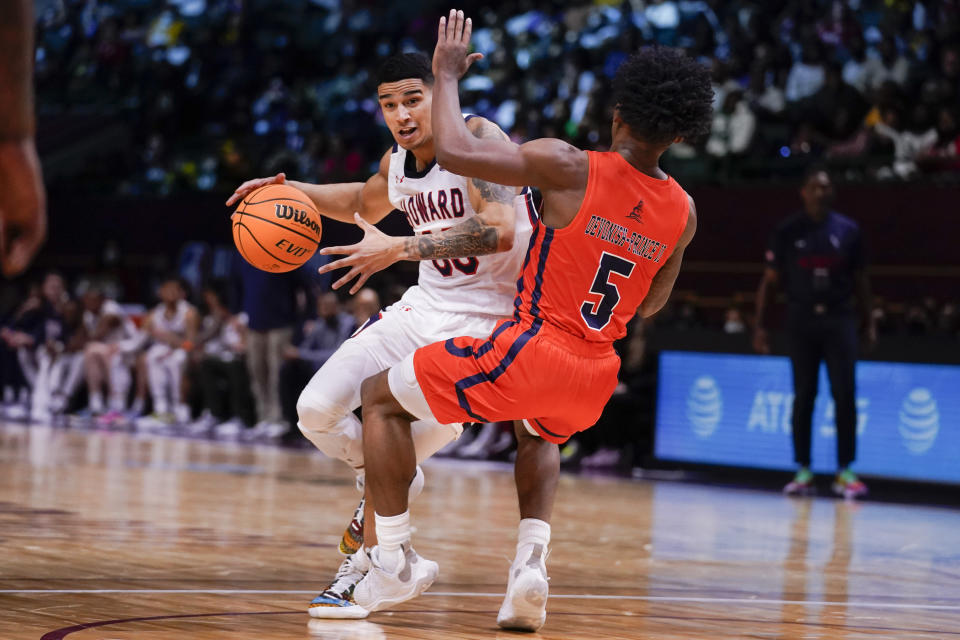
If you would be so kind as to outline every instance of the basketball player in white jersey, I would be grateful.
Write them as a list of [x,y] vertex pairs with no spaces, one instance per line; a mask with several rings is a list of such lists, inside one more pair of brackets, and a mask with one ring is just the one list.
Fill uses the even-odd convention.
[[[89,394],[89,407],[91,415],[97,417],[98,423],[108,426],[121,419],[126,408],[126,399],[132,380],[131,370],[134,351],[140,347],[142,336],[133,321],[116,301],[106,298],[101,288],[94,284],[83,295],[83,322],[89,338],[83,353],[84,366]],[[104,386],[108,391],[106,403],[104,396]]]
[[153,414],[137,420],[136,427],[143,429],[163,428],[177,422],[186,423],[190,420],[189,409],[181,397],[182,382],[187,360],[187,347],[195,340],[199,322],[199,316],[195,307],[186,300],[186,289],[178,277],[167,277],[158,290],[161,303],[151,311],[144,323],[143,331],[153,341],[146,353],[146,366],[148,383],[153,403]]
[[[360,386],[364,379],[391,367],[421,346],[457,335],[487,336],[499,318],[512,313],[516,280],[532,229],[533,199],[529,192],[451,174],[435,163],[430,115],[432,83],[431,61],[425,54],[396,54],[385,61],[378,74],[378,97],[383,116],[396,142],[382,157],[379,171],[364,183],[317,185],[288,181],[309,196],[323,216],[360,225],[365,231],[364,241],[352,247],[330,247],[323,252],[351,254],[321,271],[349,265],[351,270],[334,284],[335,289],[356,278],[350,293],[358,291],[369,276],[399,260],[421,260],[418,285],[410,287],[399,302],[373,317],[326,362],[303,391],[298,403],[299,428],[321,451],[350,465],[360,479],[363,475],[362,431],[353,410],[360,406]],[[369,568],[369,559],[360,545],[372,546],[375,533],[372,526],[363,531],[363,502],[339,547],[348,555],[330,586],[311,603],[309,611],[313,617],[360,618],[368,614],[352,600],[353,588]],[[412,428],[418,462],[423,460],[459,436],[463,425],[419,421]],[[417,235],[392,239],[372,226],[395,209],[402,211]],[[282,175],[249,181],[240,186],[226,203],[229,207],[259,187],[287,180]],[[507,137],[497,126],[482,118],[466,116],[468,128],[478,137]],[[411,496],[423,489],[420,468],[411,480]]]

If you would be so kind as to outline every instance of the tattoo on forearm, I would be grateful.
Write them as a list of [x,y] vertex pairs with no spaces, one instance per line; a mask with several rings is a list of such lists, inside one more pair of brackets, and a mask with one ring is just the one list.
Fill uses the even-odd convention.
[[[511,203],[516,193],[516,188],[492,183],[475,178],[472,181],[479,191],[482,198],[486,201],[507,204]],[[472,130],[473,135],[478,138],[491,138],[509,140],[509,138],[500,128],[486,120],[478,119],[478,123]]]
[[471,180],[478,190],[482,199],[488,202],[507,204],[511,203],[515,196],[515,188],[489,182],[475,178]]
[[509,138],[504,131],[492,123],[486,120],[478,119],[478,123],[472,130],[473,135],[478,138],[496,138],[504,140],[509,140]]
[[448,230],[435,234],[425,234],[406,238],[404,245],[405,258],[417,260],[426,260],[469,257],[491,254],[497,251],[499,243],[499,232],[497,228],[487,224],[481,219],[474,217]]

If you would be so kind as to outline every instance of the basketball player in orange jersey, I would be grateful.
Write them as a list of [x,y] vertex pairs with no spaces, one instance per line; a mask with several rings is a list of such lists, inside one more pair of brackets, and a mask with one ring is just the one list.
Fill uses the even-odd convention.
[[[383,117],[396,143],[381,157],[380,170],[364,183],[319,185],[290,182],[309,196],[323,215],[345,222],[354,222],[366,231],[362,241],[350,247],[329,247],[323,252],[348,254],[321,271],[348,266],[350,271],[334,284],[335,289],[355,279],[351,292],[357,292],[369,275],[399,260],[421,260],[418,284],[408,289],[399,302],[377,314],[331,356],[303,390],[298,401],[298,425],[305,436],[324,453],[347,463],[357,473],[359,486],[364,473],[361,423],[352,412],[360,405],[360,383],[369,376],[389,368],[421,346],[456,335],[486,336],[513,307],[515,277],[520,269],[535,214],[530,192],[458,175],[436,164],[430,110],[433,80],[430,60],[426,55],[406,53],[389,57],[378,72],[377,93]],[[321,618],[363,618],[368,612],[355,604],[351,596],[355,586],[370,565],[363,544],[375,545],[372,511],[365,528],[362,502],[339,547],[347,556],[332,583],[309,605],[309,614]],[[462,423],[438,423],[427,420],[413,424],[412,435],[418,461],[427,458],[459,435]],[[381,233],[372,225],[395,209],[403,211],[416,236],[394,238]],[[507,138],[496,125],[480,117],[461,116],[473,136]],[[558,470],[559,456],[554,445],[529,448],[527,455],[542,466]],[[248,181],[226,202],[229,206],[262,185],[285,181],[283,173],[274,177]],[[417,467],[407,480],[411,496],[423,487],[423,474]]]
[[[520,415],[530,436],[558,444],[595,423],[617,384],[619,360],[612,346],[636,312],[650,317],[666,303],[680,268],[683,253],[697,227],[693,200],[658,165],[660,156],[673,142],[707,133],[710,127],[712,94],[708,69],[674,49],[645,49],[631,56],[617,71],[610,152],[585,152],[557,139],[541,139],[518,145],[502,139],[475,139],[464,125],[459,111],[458,80],[480,54],[467,55],[472,23],[454,10],[441,23],[433,63],[435,82],[432,110],[437,160],[450,171],[501,184],[539,186],[544,196],[542,215],[535,226],[519,280],[513,317],[502,321],[487,339],[452,338],[419,349],[395,366],[363,382],[365,480],[374,504],[379,545],[371,551],[372,568],[353,592],[358,604],[371,612],[388,608],[422,593],[438,575],[438,564],[418,556],[412,547],[406,485],[416,463],[409,427],[412,419],[432,419],[441,422],[501,420]],[[502,627],[535,630],[545,621],[547,525],[522,530],[498,622]],[[543,484],[532,467],[517,468],[518,492]],[[549,508],[540,514],[520,514],[546,524]]]
[[35,121],[33,107],[32,73],[34,56],[33,0],[4,0],[0,5],[0,268],[7,277],[15,276],[25,269],[45,239],[47,222],[44,188],[34,140]]

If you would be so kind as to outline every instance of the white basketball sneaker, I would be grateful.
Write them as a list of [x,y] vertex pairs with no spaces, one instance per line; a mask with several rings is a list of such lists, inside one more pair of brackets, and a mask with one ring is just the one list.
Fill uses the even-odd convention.
[[379,611],[404,602],[418,596],[428,589],[438,576],[439,568],[437,563],[420,557],[407,542],[401,546],[403,557],[395,571],[389,572],[382,567],[379,558],[380,546],[374,548],[370,556],[372,567],[356,587],[353,594],[356,604],[371,612]]
[[541,628],[546,620],[546,605],[548,597],[548,579],[545,564],[546,550],[542,544],[534,544],[529,555],[519,553],[511,567],[506,595],[498,614],[497,623],[501,628],[533,632]]

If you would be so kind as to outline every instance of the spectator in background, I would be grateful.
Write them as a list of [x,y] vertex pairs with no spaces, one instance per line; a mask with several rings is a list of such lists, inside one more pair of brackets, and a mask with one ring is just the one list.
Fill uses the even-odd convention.
[[907,334],[911,336],[925,336],[930,333],[933,320],[928,309],[924,305],[918,304],[913,304],[908,307],[904,316],[904,324]]
[[69,300],[64,305],[57,319],[50,318],[45,321],[45,342],[36,349],[37,370],[35,375],[30,420],[42,423],[48,423],[65,413],[75,392],[79,387],[83,374],[83,350],[86,339],[86,333],[82,323],[82,314],[80,305],[74,300]]
[[69,297],[62,275],[51,273],[46,276],[41,289],[42,302],[39,312],[42,320],[36,326],[31,345],[20,349],[21,361],[32,385],[31,419],[40,422],[49,422],[53,417],[64,412],[72,395],[78,387],[82,374],[82,350],[85,337],[79,305]]
[[937,140],[933,147],[920,157],[918,161],[923,169],[928,172],[951,171],[955,172],[960,170],[960,129],[956,107],[950,107],[944,106],[939,109],[937,116]]
[[[844,82],[842,72],[838,65],[829,65],[826,70],[824,86],[802,106],[803,117],[813,122],[820,134],[834,141],[846,139],[853,133],[854,129],[866,113],[867,105],[860,92],[850,85]],[[842,118],[837,118],[838,114],[842,114]]]
[[153,413],[136,421],[137,429],[161,429],[177,423],[184,424],[189,421],[190,411],[182,396],[183,378],[187,361],[187,353],[193,347],[197,334],[199,319],[196,308],[186,300],[187,294],[185,285],[178,276],[170,276],[163,280],[157,293],[161,303],[147,316],[142,329],[152,342],[145,354],[146,375],[153,404]]
[[63,312],[69,299],[63,278],[59,273],[51,272],[45,276],[38,290],[30,295],[19,310],[15,322],[15,328],[5,331],[3,337],[8,346],[15,351],[20,370],[26,383],[26,387],[22,389],[14,404],[8,407],[6,414],[7,419],[25,419],[31,417],[31,400],[37,380],[40,350],[49,341],[58,341],[62,332]]
[[951,301],[944,304],[940,310],[937,317],[937,329],[942,335],[949,336],[956,336],[960,330],[960,309],[956,303]]
[[351,336],[357,326],[354,317],[342,311],[337,295],[329,291],[318,298],[316,319],[307,320],[302,326],[302,337],[298,344],[287,346],[284,352],[285,361],[280,370],[280,391],[284,417],[289,426],[296,425],[298,419],[296,405],[300,393],[315,373],[344,341]]
[[739,307],[735,306],[731,306],[725,311],[723,329],[724,333],[729,334],[743,334],[746,330],[746,324]]
[[910,71],[910,62],[906,57],[899,53],[895,38],[887,33],[880,43],[878,56],[868,58],[864,66],[866,85],[868,89],[877,89],[890,80],[900,87],[906,86]]
[[219,286],[208,286],[202,293],[207,312],[202,321],[195,347],[192,353],[196,360],[196,378],[202,394],[202,412],[200,417],[190,425],[190,433],[205,434],[212,431],[221,437],[236,437],[245,429],[252,427],[255,421],[255,409],[251,395],[250,381],[244,358],[247,332],[246,317],[242,314],[233,315],[226,305],[224,288]]
[[[82,295],[83,311],[83,322],[88,339],[82,355],[89,398],[88,412],[82,415],[87,418],[96,416],[100,426],[111,426],[125,418],[128,395],[132,381],[131,370],[135,353],[142,345],[143,337],[133,322],[116,301],[107,299],[99,285],[91,285]],[[105,389],[108,397],[105,402]]]
[[809,38],[804,42],[800,59],[793,64],[788,75],[785,93],[786,100],[791,103],[796,103],[817,93],[823,85],[825,80],[825,72],[822,60],[822,52],[819,44],[814,38]]
[[351,310],[356,326],[362,329],[367,323],[377,318],[382,308],[379,296],[375,290],[367,287],[360,290],[354,297],[351,302]]
[[765,321],[766,311],[774,286],[782,282],[788,300],[787,331],[789,335],[794,391],[792,426],[794,454],[799,470],[784,491],[789,494],[806,493],[812,489],[811,454],[812,414],[817,393],[820,362],[825,361],[835,406],[838,472],[833,487],[834,491],[849,498],[865,495],[866,487],[849,468],[856,456],[857,411],[855,401],[855,366],[857,354],[857,318],[855,311],[857,300],[869,342],[874,342],[876,337],[861,232],[856,222],[830,209],[833,192],[830,176],[823,168],[814,166],[806,173],[801,191],[803,211],[785,219],[773,234],[766,255],[766,267],[757,294],[754,348],[761,353],[770,353]]
[[721,158],[729,156],[741,156],[747,152],[753,139],[756,128],[756,117],[744,99],[744,92],[738,89],[727,93],[721,109],[715,112],[710,135],[706,145],[707,152],[716,157]]
[[902,114],[900,110],[893,107],[888,107],[881,110],[881,121],[875,125],[874,130],[876,134],[888,139],[892,142],[894,150],[894,162],[881,176],[909,179],[919,171],[917,161],[933,149],[938,139],[938,134],[936,128],[930,128],[924,131],[913,131],[904,126]]
[[751,110],[756,113],[763,119],[776,120],[785,109],[786,102],[783,90],[778,81],[777,76],[783,77],[783,74],[774,74],[774,81],[767,83],[766,77],[767,71],[762,67],[756,66],[752,72],[749,86],[745,96]]
[[312,295],[310,283],[306,281],[307,273],[316,273],[310,264],[290,273],[273,274],[257,269],[236,255],[232,277],[235,297],[239,303],[238,307],[248,318],[247,347],[246,359],[255,399],[258,419],[253,436],[278,437],[288,430],[283,421],[280,399],[280,383],[279,374],[285,349],[292,343],[293,329],[302,313],[297,306],[298,294],[305,290]]
[[866,93],[868,89],[869,74],[868,67],[869,61],[865,43],[861,33],[858,31],[853,34],[849,42],[848,49],[849,57],[843,66],[842,70],[843,80],[862,94]]
[[18,353],[20,349],[31,345],[33,341],[34,326],[39,322],[40,316],[35,312],[42,304],[39,284],[31,284],[23,302],[19,303],[4,321],[0,333],[0,382],[3,386],[3,417],[12,420],[25,419],[29,414],[30,386],[22,367]]

